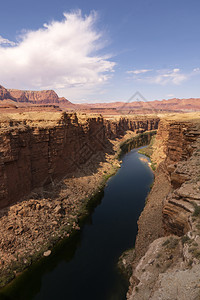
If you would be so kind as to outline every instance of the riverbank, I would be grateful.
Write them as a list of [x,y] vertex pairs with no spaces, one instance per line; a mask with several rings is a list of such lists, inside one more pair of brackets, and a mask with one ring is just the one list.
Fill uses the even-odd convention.
[[1,258],[1,267],[0,286],[4,286],[24,270],[45,256],[51,255],[52,248],[60,241],[71,237],[75,231],[79,231],[81,225],[93,206],[95,206],[98,200],[98,196],[104,187],[109,177],[114,175],[120,166],[118,157],[121,150],[120,145],[128,139],[138,138],[135,133],[128,132],[123,138],[110,141],[112,144],[113,150],[112,154],[107,154],[105,159],[99,164],[100,157],[92,157],[86,164],[79,167],[77,171],[70,174],[61,181],[54,181],[54,183],[44,189],[38,189],[33,192],[30,197],[21,202],[1,210],[0,231],[2,237]]
[[[45,255],[50,254],[53,246],[61,240],[70,237],[74,231],[80,230],[80,225],[85,217],[87,217],[92,205],[96,205],[96,198],[103,188],[109,177],[115,174],[120,166],[116,158],[109,156],[106,162],[102,163],[98,170],[93,174],[92,168],[96,166],[95,158],[80,168],[74,173],[68,175],[68,177],[58,182],[54,182],[54,186],[48,186],[45,190],[39,189],[33,193],[30,198],[2,210],[0,222],[1,227],[0,231],[3,238],[3,244],[1,248],[1,263],[0,286],[3,287],[21,272],[32,264],[40,259]],[[91,168],[91,175],[85,176],[85,168]],[[18,238],[13,238],[13,231]]]
[[[164,235],[164,232],[162,224],[162,216],[163,198],[169,193],[170,187],[166,176],[161,167],[156,170],[156,163],[152,159],[153,150],[156,136],[155,133],[151,135],[151,139],[147,147],[139,149],[138,153],[142,154],[148,157],[150,160],[149,166],[150,166],[154,174],[154,181],[152,185],[151,184],[151,189],[146,199],[145,206],[138,220],[138,231],[134,248],[130,249],[123,253],[119,260],[118,265],[122,272],[129,280],[132,274],[133,270],[136,266],[141,258],[146,252],[151,242],[160,237]],[[135,281],[131,279],[130,283],[129,290],[132,290],[133,286],[135,285]]]

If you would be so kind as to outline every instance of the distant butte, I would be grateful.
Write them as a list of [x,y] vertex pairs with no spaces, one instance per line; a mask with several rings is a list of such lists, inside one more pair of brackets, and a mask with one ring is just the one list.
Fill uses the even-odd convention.
[[65,98],[57,95],[55,91],[51,90],[34,91],[30,91],[14,89],[7,89],[0,85],[0,112],[7,110],[12,111],[18,109],[18,111],[36,110],[37,111],[46,110],[61,111],[59,110],[68,111],[80,111],[88,113],[98,113],[115,115],[128,114],[137,114],[167,112],[191,112],[200,111],[200,98],[179,99],[175,98],[167,100],[157,100],[144,102],[144,101],[121,102],[101,103],[96,103],[90,104],[86,103],[80,104],[74,104]]

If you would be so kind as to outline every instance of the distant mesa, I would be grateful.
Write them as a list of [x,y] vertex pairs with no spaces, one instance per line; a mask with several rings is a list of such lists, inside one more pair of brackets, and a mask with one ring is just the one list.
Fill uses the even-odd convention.
[[61,102],[67,104],[73,104],[65,98],[64,97],[60,98],[58,96],[53,90],[32,91],[21,90],[15,89],[7,89],[0,85],[0,100],[11,100],[17,102],[23,103],[40,104],[59,104],[61,100]]
[[4,88],[4,87],[0,85],[0,100],[8,100],[6,99],[14,100],[8,90]]
[[[16,103],[17,102],[36,104],[59,104],[59,98],[57,94],[53,90],[33,91],[25,91],[14,89],[7,89],[8,93],[11,95],[11,99],[15,99]],[[63,103],[69,104],[70,103],[67,99],[63,98],[61,98]]]
[[125,114],[129,114],[133,113],[136,114],[170,112],[181,112],[200,111],[200,98],[179,99],[175,98],[167,100],[141,101],[123,102],[101,103],[96,103],[90,104],[86,103],[80,104],[74,104],[65,98],[63,97],[59,97],[54,90],[31,91],[25,90],[11,89],[7,89],[0,85],[0,111],[7,110],[7,109],[12,110],[17,109],[22,111],[33,110],[46,110],[61,111],[59,110],[68,111],[79,111],[87,113],[93,113],[112,114],[116,115]]
[[7,89],[0,85],[0,111],[18,109],[18,111],[36,110],[37,111],[45,110],[52,111],[50,110],[56,111],[54,110],[59,111],[61,110],[60,105],[64,105],[66,109],[67,108],[74,107],[74,105],[70,101],[63,97],[59,98],[55,91],[51,90],[35,91],[30,91],[14,89]]

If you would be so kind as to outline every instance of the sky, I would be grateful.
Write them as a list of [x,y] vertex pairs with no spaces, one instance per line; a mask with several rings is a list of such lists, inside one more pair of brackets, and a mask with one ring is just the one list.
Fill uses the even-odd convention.
[[0,17],[0,84],[7,88],[13,88],[31,90],[54,89],[61,97],[63,96],[75,103],[86,102],[128,101],[138,90],[146,100],[157,100],[173,98],[183,98],[200,97],[200,0],[126,0],[122,1],[112,0],[33,0],[7,0],[1,2]]

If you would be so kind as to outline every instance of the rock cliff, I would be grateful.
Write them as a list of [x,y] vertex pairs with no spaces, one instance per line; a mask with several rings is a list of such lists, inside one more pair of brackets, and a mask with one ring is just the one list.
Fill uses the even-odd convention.
[[8,90],[4,88],[4,87],[0,85],[0,100],[9,99],[13,100],[12,96],[11,95],[8,91]]
[[[178,235],[182,235],[190,230],[189,217],[194,209],[193,201],[200,199],[200,196],[198,188],[194,182],[198,182],[199,166],[199,159],[200,137],[200,120],[184,120],[186,121],[170,120],[167,119],[160,122],[157,138],[157,143],[160,144],[160,138],[163,145],[163,157],[165,157],[163,168],[167,171],[169,181],[172,187],[172,192],[164,199],[163,216],[164,225],[166,232],[170,232]],[[160,156],[157,145],[155,145],[156,149],[152,158],[155,158]]]
[[119,167],[118,152],[120,148],[120,143],[128,138],[137,136],[137,132],[157,129],[159,121],[157,117],[147,117],[111,118],[105,119],[101,116],[95,115],[56,113],[40,113],[33,112],[18,114],[1,114],[0,119],[0,229],[0,255],[1,259],[0,276],[0,288],[14,278],[16,273],[21,271],[50,251],[55,243],[64,238],[69,237],[74,230],[79,230],[80,221],[88,212],[88,204],[95,195],[99,195],[100,188],[102,188],[106,181]]
[[25,91],[14,89],[8,89],[8,91],[13,99],[18,102],[22,102],[36,104],[49,104],[47,103],[54,104],[58,104],[59,102],[59,98],[57,94],[52,90],[34,91]]
[[155,182],[148,199],[147,203],[139,221],[139,230],[136,243],[135,252],[136,258],[133,264],[133,273],[130,279],[131,286],[128,293],[128,299],[181,299],[199,299],[200,295],[199,281],[200,281],[199,271],[200,267],[200,239],[199,235],[200,221],[200,139],[200,114],[196,114],[178,115],[165,118],[160,121],[158,131],[154,145],[154,151],[152,158],[158,167],[155,173]]
[[66,106],[70,105],[73,106],[73,104],[65,98],[64,97],[60,98],[58,96],[53,90],[32,91],[21,90],[15,89],[7,89],[2,86],[0,86],[0,100],[11,100],[18,103],[31,104],[43,105],[44,104],[63,104]]
[[29,193],[35,188],[44,186],[50,183],[56,179],[59,179],[73,171],[88,160],[92,156],[99,152],[104,154],[111,149],[109,139],[114,139],[124,135],[127,130],[136,131],[145,131],[158,128],[159,118],[147,118],[133,119],[129,118],[109,119],[105,120],[100,116],[88,117],[84,115],[69,114],[63,113],[48,113],[44,114],[33,113],[23,114],[9,115],[2,115],[0,121],[0,207],[4,207],[12,203],[17,201]]

